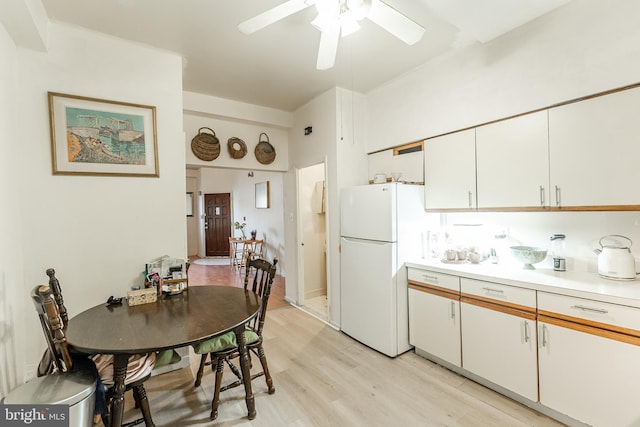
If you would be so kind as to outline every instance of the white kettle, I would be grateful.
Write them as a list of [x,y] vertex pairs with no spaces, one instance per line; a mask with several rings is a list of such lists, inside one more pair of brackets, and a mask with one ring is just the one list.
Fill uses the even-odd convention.
[[620,235],[609,235],[601,238],[599,241],[601,248],[594,251],[598,256],[598,274],[604,278],[618,280],[634,280],[636,277],[636,272],[635,259],[629,250],[632,244],[631,239]]

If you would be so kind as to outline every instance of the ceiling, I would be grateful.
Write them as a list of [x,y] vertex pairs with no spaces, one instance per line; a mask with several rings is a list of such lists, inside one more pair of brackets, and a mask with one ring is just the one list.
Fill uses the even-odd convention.
[[310,24],[316,14],[315,6],[309,7],[251,35],[242,34],[236,27],[239,23],[285,1],[280,0],[41,0],[51,21],[71,24],[177,53],[183,57],[183,90],[190,91],[290,111],[294,110],[330,88],[338,86],[364,93],[443,54],[474,43],[484,43],[564,4],[570,0],[383,0],[389,5],[427,29],[421,40],[412,46],[407,45],[367,19],[362,20],[360,31],[340,39],[335,67],[321,72],[315,68],[320,32]]

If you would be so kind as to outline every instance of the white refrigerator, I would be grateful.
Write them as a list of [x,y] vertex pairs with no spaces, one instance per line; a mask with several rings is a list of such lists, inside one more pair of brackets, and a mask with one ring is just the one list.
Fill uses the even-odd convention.
[[341,309],[340,327],[343,332],[366,345],[393,358],[410,349],[408,327],[408,298],[406,268],[402,267],[406,259],[422,258],[422,237],[426,222],[426,214],[424,208],[424,187],[420,185],[386,183],[342,188],[340,200],[341,220],[340,298]]

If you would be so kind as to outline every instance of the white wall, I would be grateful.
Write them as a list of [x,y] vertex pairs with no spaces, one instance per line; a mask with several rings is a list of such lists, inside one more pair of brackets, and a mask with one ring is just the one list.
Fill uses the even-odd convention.
[[17,90],[18,74],[18,64],[16,46],[4,28],[0,24],[0,98],[0,237],[0,301],[0,399],[22,381],[22,364],[19,349],[24,348],[24,332],[19,325],[23,320],[25,309],[30,309],[29,302],[25,299],[23,246],[21,233],[23,224],[20,214],[19,198],[20,190],[19,185],[20,181],[16,179],[18,143],[21,139],[18,130],[13,124],[17,119],[13,101],[20,98]]
[[[233,194],[232,198],[234,221],[246,222],[245,234],[249,237],[250,230],[257,229],[257,238],[265,241],[263,250],[266,259],[271,261],[274,257],[278,257],[278,274],[286,276],[286,262],[284,242],[284,217],[283,174],[276,172],[254,171],[254,177],[249,177],[247,171],[236,171],[233,176]],[[269,181],[269,191],[270,207],[266,209],[255,207],[255,183],[261,183]],[[239,229],[236,234],[240,234]]]
[[[188,173],[197,175],[197,187],[200,219],[198,218],[197,235],[200,240],[198,252],[200,256],[205,256],[205,248],[202,212],[202,195],[208,193],[230,193],[232,197],[232,222],[247,217],[246,235],[252,229],[257,229],[259,238],[265,238],[265,255],[269,258],[278,257],[278,275],[286,275],[283,174],[289,167],[289,135],[288,130],[292,124],[293,114],[279,110],[191,92],[183,92],[184,105],[183,118],[186,137],[185,143],[186,163],[188,167],[195,168]],[[202,161],[193,154],[191,147],[192,138],[204,127],[212,128],[220,142],[221,150],[219,157],[212,161]],[[268,139],[276,151],[276,158],[272,163],[265,165],[258,162],[254,153],[255,148],[259,141]],[[270,209],[255,209],[255,184],[266,181],[270,182]],[[227,142],[232,136],[242,139],[247,146],[248,152],[243,159],[232,159],[228,153]],[[248,177],[248,171],[253,171],[254,177]],[[267,134],[267,138],[259,136],[263,132]]]
[[[300,277],[299,276],[298,263],[303,261],[299,256],[298,249],[302,242],[302,236],[298,234],[298,226],[297,195],[298,191],[296,170],[325,162],[328,170],[333,170],[326,175],[327,197],[327,215],[329,215],[330,203],[330,187],[335,180],[336,156],[337,115],[336,89],[332,89],[320,95],[297,110],[294,114],[293,126],[289,133],[290,145],[290,172],[285,177],[285,187],[287,194],[285,201],[286,248],[296,248],[286,253],[289,277],[285,284],[286,299],[294,303],[298,303],[300,299],[298,289]],[[328,261],[333,255],[334,248],[329,244],[327,249]],[[312,126],[312,134],[304,135],[304,128]],[[329,319],[336,318],[329,313]],[[327,228],[327,233],[332,232]],[[339,310],[337,314],[339,320]]]
[[[339,325],[340,319],[340,286],[339,194],[340,188],[351,185],[366,183],[367,162],[364,150],[365,136],[363,125],[364,110],[362,95],[340,88],[334,88],[320,95],[296,111],[294,115],[294,123],[290,133],[290,171],[285,178],[285,215],[294,221],[286,220],[287,248],[296,248],[301,244],[301,238],[297,232],[296,170],[323,162],[326,163],[327,266],[329,273],[327,278],[329,310],[328,316],[331,323]],[[287,251],[287,260],[289,267],[289,275],[286,284],[286,295],[289,301],[298,302],[298,273],[290,270],[299,263],[297,250]],[[313,132],[309,135],[303,135],[306,126],[312,126]]]
[[[25,369],[30,370],[38,361],[44,347],[40,325],[28,299],[32,286],[46,282],[45,268],[54,267],[63,287],[65,302],[71,316],[106,300],[110,295],[123,296],[132,285],[141,283],[145,262],[160,255],[186,257],[185,193],[184,142],[182,123],[182,59],[178,56],[87,31],[50,23],[48,51],[42,52],[23,49],[18,50],[18,86],[10,108],[16,109],[12,147],[14,151],[8,174],[20,192],[14,203],[19,209],[24,226],[21,238],[24,255],[24,279],[17,290],[28,305],[16,327],[16,335],[28,338],[17,350]],[[53,176],[51,168],[51,148],[48,119],[47,91],[57,92],[155,106],[157,117],[157,136],[160,178],[69,176]]]
[[[278,274],[286,277],[286,272],[284,224],[284,213],[283,174],[279,172],[261,171],[253,171],[254,177],[248,177],[248,170],[214,168],[210,167],[198,169],[199,178],[198,197],[200,205],[205,194],[222,193],[230,193],[232,206],[232,221],[246,222],[245,234],[249,237],[249,231],[256,228],[258,238],[265,240],[264,252],[267,260],[278,257]],[[255,209],[255,183],[270,181],[270,209]],[[200,255],[204,256],[205,252],[204,241],[201,241]],[[240,231],[232,229],[232,235],[241,236]]]
[[[291,113],[264,107],[255,106],[234,101],[190,92],[184,92],[184,118],[186,162],[188,166],[196,167],[200,166],[277,171],[286,171],[288,167],[288,130],[291,125]],[[199,134],[201,128],[211,128],[220,142],[220,155],[212,161],[203,161],[194,155],[191,148],[192,139]],[[276,156],[274,161],[267,165],[262,164],[256,159],[254,151],[260,140],[267,140],[276,149]],[[247,147],[247,154],[242,159],[233,159],[228,152],[228,140],[233,137],[239,138],[244,141]],[[203,129],[202,132],[211,133],[207,130]],[[266,133],[266,137],[260,133]]]
[[426,65],[367,94],[368,108],[368,152],[422,139],[428,137],[543,107],[567,100],[640,81],[640,34],[636,19],[640,14],[640,2],[633,0],[617,0],[613,2],[603,2],[599,0],[582,0],[571,2],[563,7],[485,45],[475,45]]

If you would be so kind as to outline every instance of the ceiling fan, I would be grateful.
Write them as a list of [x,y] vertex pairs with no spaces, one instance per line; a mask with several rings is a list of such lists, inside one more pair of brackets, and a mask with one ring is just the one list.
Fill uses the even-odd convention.
[[426,29],[380,0],[289,0],[281,4],[241,23],[238,26],[239,30],[246,34],[251,34],[263,28],[315,4],[318,14],[316,18],[311,22],[314,27],[318,28],[321,32],[316,68],[320,70],[326,70],[334,66],[338,43],[340,35],[345,36],[359,29],[358,21],[367,18],[407,44],[412,45],[420,40]]

